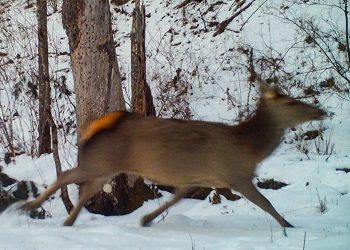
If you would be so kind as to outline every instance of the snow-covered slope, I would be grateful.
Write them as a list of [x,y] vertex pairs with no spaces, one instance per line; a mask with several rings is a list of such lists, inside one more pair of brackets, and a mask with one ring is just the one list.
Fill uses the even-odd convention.
[[[208,200],[201,201],[185,199],[155,221],[151,227],[141,228],[138,219],[169,199],[171,195],[165,192],[159,200],[148,201],[141,208],[129,215],[105,217],[82,211],[73,227],[65,228],[61,226],[67,214],[58,194],[42,206],[53,216],[44,220],[34,220],[12,207],[0,215],[0,249],[215,249],[350,249],[350,174],[340,169],[350,168],[350,131],[349,102],[335,95],[324,94],[318,97],[321,104],[332,116],[323,121],[321,127],[326,129],[322,138],[303,143],[294,139],[301,131],[290,131],[277,150],[257,168],[257,178],[252,181],[273,179],[290,184],[278,190],[260,189],[280,213],[296,227],[286,229],[286,237],[277,222],[269,215],[247,200],[229,201],[222,197],[222,203],[212,206]],[[181,1],[146,1],[147,10],[147,39],[148,79],[156,100],[157,109],[166,117],[175,113],[166,106],[176,95],[183,108],[187,107],[193,119],[213,120],[234,123],[249,109],[253,112],[257,87],[250,88],[247,82],[246,62],[247,58],[241,51],[251,46],[262,49],[267,43],[280,51],[289,46],[286,42],[292,42],[289,38],[294,36],[290,28],[278,20],[269,17],[259,10],[245,25],[241,33],[235,32],[260,5],[255,5],[230,25],[228,31],[213,38],[216,27],[206,26],[203,19],[221,22],[231,15],[232,3],[217,4],[207,15],[202,15],[208,8],[205,4],[189,6],[185,14],[173,8]],[[10,176],[19,180],[32,180],[39,184],[42,190],[56,179],[52,154],[36,158],[22,155],[15,158],[15,162],[4,166],[3,171]],[[129,4],[124,9],[128,14],[114,14],[116,41],[121,45],[116,48],[121,69],[126,78],[124,82],[126,94],[130,93],[128,89],[130,51],[128,38],[131,27],[130,13],[133,6]],[[53,44],[49,49],[63,55],[68,50],[66,38],[60,22],[60,13],[49,15],[49,30]],[[76,149],[65,136],[67,131],[61,131],[61,157],[64,169],[74,167],[76,160]],[[55,80],[66,76],[68,86],[72,90],[72,80],[66,55],[50,60],[52,72],[56,72]],[[64,125],[70,118],[67,97],[54,104],[56,119]],[[28,23],[35,26],[35,8],[25,9],[21,6],[20,15],[13,9],[9,16],[18,18],[18,23]],[[25,119],[31,125],[30,116],[20,112],[33,112],[17,102],[17,108],[21,115],[13,119]],[[302,125],[303,131],[319,128],[319,123],[314,122]],[[9,98],[1,88],[1,105],[9,104]],[[72,199],[77,200],[77,188],[73,184],[69,188]],[[19,49],[4,47],[15,58],[17,53],[26,54]],[[176,76],[180,76],[177,86],[166,87]],[[298,151],[297,147],[310,149],[307,155]],[[331,154],[328,146],[335,145]],[[34,65],[34,60],[24,62]],[[167,89],[166,95],[161,91]],[[209,5],[215,1],[207,1]],[[3,88],[11,87],[11,83]]]

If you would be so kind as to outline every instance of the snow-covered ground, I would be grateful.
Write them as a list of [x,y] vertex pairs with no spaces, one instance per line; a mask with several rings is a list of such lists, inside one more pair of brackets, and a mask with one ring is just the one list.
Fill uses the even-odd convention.
[[[274,154],[263,162],[257,172],[259,180],[273,178],[290,184],[279,190],[259,189],[272,203],[275,207],[296,228],[286,228],[286,237],[279,224],[269,215],[245,199],[234,201],[228,201],[222,198],[222,203],[212,206],[208,200],[201,201],[185,199],[170,209],[163,219],[158,217],[150,227],[141,227],[138,222],[143,215],[153,210],[170,198],[171,194],[163,193],[163,198],[146,202],[142,207],[129,215],[105,217],[100,215],[90,214],[84,208],[73,227],[61,227],[67,214],[58,194],[49,202],[44,203],[44,207],[53,216],[44,220],[35,220],[17,211],[14,206],[0,215],[0,249],[169,249],[304,249],[341,249],[350,249],[350,219],[349,215],[350,199],[350,175],[336,169],[350,166],[350,157],[345,153],[337,153],[325,161],[327,156],[312,155],[309,159],[301,153],[291,152],[286,145],[282,145]],[[17,157],[16,164],[10,164],[4,171],[14,178],[31,180],[45,184],[51,183],[55,178],[54,165],[51,154],[37,159],[24,156]],[[70,194],[76,199],[77,191],[73,186]],[[321,212],[321,201],[325,207],[325,211]],[[350,138],[342,138],[348,142]]]
[[[142,216],[158,207],[170,198],[171,194],[163,192],[163,198],[146,202],[141,208],[128,215],[106,217],[89,213],[84,208],[73,227],[61,227],[67,214],[58,193],[48,202],[44,202],[43,207],[53,216],[44,220],[35,220],[17,210],[18,203],[0,215],[0,249],[204,249],[350,249],[350,174],[336,169],[350,168],[350,106],[349,102],[336,96],[320,96],[321,106],[334,115],[322,122],[324,129],[323,140],[317,139],[308,143],[311,152],[307,155],[296,150],[295,145],[290,143],[296,132],[289,132],[279,148],[257,168],[257,176],[258,180],[273,179],[290,184],[278,190],[259,189],[271,202],[279,213],[283,215],[296,228],[287,228],[284,234],[279,224],[268,214],[245,199],[234,201],[228,201],[223,198],[221,204],[213,205],[207,200],[203,201],[184,199],[178,204],[170,208],[163,218],[157,218],[150,227],[141,227],[138,222]],[[195,36],[191,27],[198,24],[200,29],[204,24],[200,21],[192,21],[201,10],[188,8],[187,18],[190,23],[182,24],[183,17],[181,11],[174,11],[175,2],[167,7],[167,1],[148,1],[147,11],[152,15],[147,20],[148,24],[147,39],[148,79],[155,94],[158,90],[157,84],[172,80],[178,68],[182,68],[184,83],[191,74],[195,74],[186,100],[195,119],[218,120],[232,123],[237,118],[239,106],[234,107],[227,99],[228,91],[238,103],[246,103],[246,76],[244,68],[238,61],[245,60],[238,52],[238,40],[248,44],[257,43],[261,34],[270,38],[269,43],[279,49],[287,45],[288,39],[280,37],[286,27],[270,30],[265,27],[277,27],[272,24],[274,20],[267,19],[261,14],[257,20],[250,20],[242,33],[227,32],[213,39],[212,31]],[[37,158],[22,155],[15,158],[15,162],[3,167],[3,172],[18,180],[31,180],[39,184],[42,190],[56,179],[52,155],[47,155]],[[130,29],[130,17],[114,15],[114,23],[118,28],[117,39],[121,46],[117,48],[121,69],[128,80],[129,64],[128,33]],[[67,50],[66,39],[57,13],[49,17],[49,29],[55,42],[55,47],[61,52]],[[76,147],[63,145],[60,151],[63,167],[67,169],[75,166],[76,156]],[[213,14],[220,22],[229,16],[229,5],[217,9]],[[67,57],[61,57],[62,62],[51,60],[53,71],[59,72],[68,66]],[[315,144],[325,153],[327,143],[334,144],[334,150],[331,155],[315,154]],[[69,188],[71,199],[77,200],[77,188],[73,184]],[[318,121],[302,125],[304,130],[318,128]],[[57,116],[62,115],[65,120],[64,106],[57,107]],[[27,17],[34,19],[33,9],[29,9]],[[1,104],[7,104],[7,99],[1,94]],[[238,23],[242,24],[245,18],[239,18]],[[71,73],[67,77],[72,84]],[[286,34],[288,38],[294,34]],[[125,8],[130,11],[131,6]]]
[[[324,121],[327,131],[332,134],[331,140],[335,145],[335,151],[331,156],[310,154],[309,157],[295,150],[294,146],[283,142],[273,155],[261,163],[257,170],[258,180],[273,179],[290,184],[278,190],[259,189],[272,203],[275,207],[296,228],[287,228],[285,236],[280,226],[271,216],[245,199],[234,201],[228,201],[222,198],[222,203],[212,206],[208,200],[203,201],[184,199],[178,204],[170,208],[164,217],[157,218],[150,227],[141,227],[138,222],[142,216],[158,207],[172,196],[164,191],[161,199],[146,202],[141,208],[128,215],[107,217],[100,215],[91,214],[84,208],[73,227],[63,227],[62,224],[67,214],[58,193],[50,201],[43,204],[52,217],[44,220],[32,219],[16,209],[17,204],[0,215],[0,249],[173,249],[350,249],[350,192],[350,174],[336,169],[350,167],[350,121],[347,108],[342,111],[338,108],[336,117]],[[55,169],[52,155],[47,155],[34,159],[23,155],[16,158],[16,162],[5,167],[4,172],[14,178],[21,180],[32,180],[41,185],[42,189],[55,180]],[[62,157],[65,169],[74,164],[76,152],[72,152],[73,157]],[[77,200],[77,188],[71,184],[70,191],[73,200]],[[325,211],[320,211],[323,205]]]

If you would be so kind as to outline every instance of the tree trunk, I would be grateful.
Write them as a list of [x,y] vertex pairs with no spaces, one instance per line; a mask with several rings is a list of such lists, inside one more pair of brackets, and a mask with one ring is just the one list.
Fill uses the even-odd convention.
[[[77,116],[78,138],[80,138],[84,130],[88,125],[90,121],[107,113],[115,110],[126,109],[122,92],[121,79],[117,61],[111,24],[111,16],[109,2],[108,0],[95,1],[96,0],[65,0],[63,3],[63,24],[66,30],[68,37],[70,49],[70,54],[75,86]],[[142,205],[144,200],[151,195],[151,191],[154,198],[153,190],[141,188],[147,186],[134,178],[130,178],[126,175],[119,175],[110,182],[87,203],[87,209],[92,212],[108,215],[129,213]]]
[[146,69],[145,46],[145,7],[146,6],[142,5],[140,10],[139,0],[135,0],[135,7],[133,13],[133,18],[131,36],[131,75],[132,97],[132,110],[136,113],[148,116],[155,116],[156,114],[154,106],[151,92],[149,86],[146,81]]
[[48,59],[48,47],[47,24],[47,0],[37,0],[37,9],[38,31],[38,50],[39,72],[39,125],[38,129],[39,137],[39,146],[38,155],[46,153],[51,153],[51,145],[50,124],[49,126],[46,110],[50,110],[51,103],[50,94],[49,68]]
[[78,138],[80,139],[82,133],[91,121],[109,112],[122,109],[125,109],[125,105],[122,90],[120,74],[115,52],[113,36],[111,25],[111,16],[109,8],[109,2],[106,0],[99,1],[91,0],[65,0],[63,3],[63,24],[66,30],[68,37],[70,49],[70,54],[75,86],[77,116]]
[[[39,51],[38,50],[39,64],[39,151],[39,155],[46,153],[51,153],[52,150],[51,145],[51,138],[50,127],[52,130],[52,138],[53,154],[55,162],[57,177],[61,174],[62,170],[58,152],[58,144],[57,127],[51,115],[51,97],[50,93],[51,91],[49,77],[48,47],[47,24],[47,0],[38,0],[37,3],[38,35]],[[69,213],[73,206],[68,196],[67,187],[63,187],[61,190],[61,196],[67,211]]]

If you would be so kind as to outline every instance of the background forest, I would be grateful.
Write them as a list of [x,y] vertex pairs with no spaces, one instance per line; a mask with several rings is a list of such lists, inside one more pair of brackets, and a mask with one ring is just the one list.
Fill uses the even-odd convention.
[[[207,1],[156,1],[131,2],[119,1],[27,0],[0,1],[0,166],[0,211],[5,211],[0,216],[0,249],[47,249],[47,244],[54,244],[53,248],[118,249],[316,249],[345,249],[349,246],[350,166],[349,154],[350,146],[350,46],[348,0],[319,0],[299,1],[295,0]],[[63,191],[64,205],[58,193],[37,212],[27,215],[7,207],[14,202],[31,198],[45,189],[61,171],[77,166],[79,135],[91,120],[113,110],[125,108],[138,113],[166,118],[217,121],[229,124],[237,124],[254,114],[260,91],[252,72],[270,84],[278,86],[285,94],[327,110],[327,119],[321,122],[311,122],[288,131],[276,152],[259,166],[255,182],[260,190],[297,228],[288,230],[285,237],[280,227],[270,216],[245,199],[233,201],[238,193],[220,194],[215,190],[207,190],[200,200],[187,199],[164,214],[160,222],[148,228],[139,227],[138,221],[141,216],[162,204],[170,197],[169,188],[157,189],[147,181],[135,181],[133,177],[121,175],[108,184],[114,192],[107,194],[102,189],[87,205],[88,211],[110,215],[129,215],[105,217],[84,210],[73,228],[61,228],[62,222],[78,197],[78,188],[74,185]],[[81,28],[78,20],[97,21]],[[141,194],[133,191],[137,185],[144,188]],[[119,209],[106,211],[107,203]],[[131,204],[131,197],[142,197]],[[21,238],[12,240],[14,232]],[[47,49],[41,44],[47,40]],[[140,63],[134,58],[143,58]]]

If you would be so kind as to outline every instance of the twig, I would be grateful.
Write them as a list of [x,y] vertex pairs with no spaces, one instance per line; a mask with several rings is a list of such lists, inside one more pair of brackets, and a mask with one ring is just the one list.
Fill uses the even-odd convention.
[[344,2],[345,6],[344,12],[345,16],[345,34],[346,42],[346,46],[348,57],[348,62],[350,66],[350,53],[349,36],[349,26],[348,9],[348,1],[345,0]]
[[245,25],[256,12],[268,1],[266,0],[264,2],[259,5],[255,11],[253,11],[253,12],[243,23],[240,28],[239,32],[243,30],[243,28]]
[[204,17],[201,11],[200,10],[199,8],[198,10],[199,12],[202,20],[203,22],[204,28],[206,33],[207,31],[208,33],[208,31],[205,21]]
[[191,240],[191,249],[194,250],[195,250],[195,242],[190,233],[189,236]]
[[203,1],[204,0],[195,0],[197,1],[189,0],[185,0],[185,1],[175,7],[175,9],[179,9],[184,7],[190,3],[193,2],[199,3]]
[[273,233],[271,221],[269,221],[270,225],[271,239],[271,243],[273,243]]
[[[58,176],[62,173],[62,169],[61,162],[59,157],[58,148],[58,138],[57,127],[53,119],[50,111],[47,111],[47,118],[51,128],[52,132],[52,139],[53,155],[55,163],[57,176]],[[65,186],[61,188],[61,194],[62,200],[68,213],[70,213],[70,212],[74,207],[69,197],[68,193],[67,186]]]
[[248,4],[233,15],[229,18],[219,24],[219,28],[218,29],[213,35],[215,37],[220,34],[224,32],[227,26],[239,15],[244,11],[250,7],[255,1],[256,0],[253,0]]

